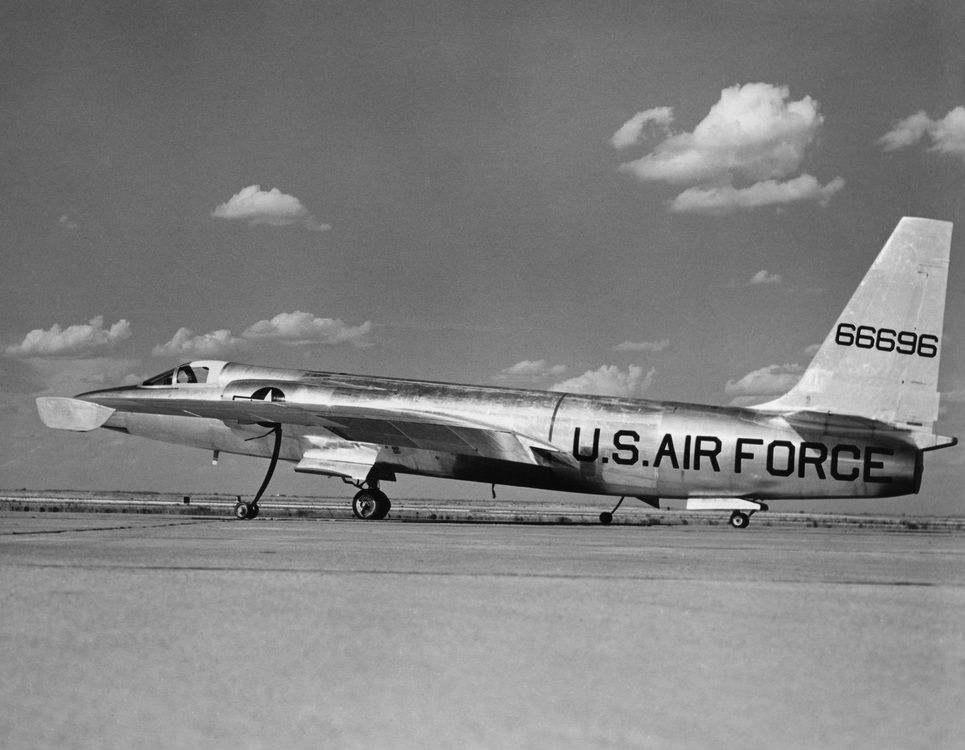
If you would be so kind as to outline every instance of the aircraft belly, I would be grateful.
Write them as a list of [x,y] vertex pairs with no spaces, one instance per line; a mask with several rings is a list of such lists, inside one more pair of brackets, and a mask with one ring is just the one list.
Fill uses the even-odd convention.
[[[270,430],[258,425],[227,424],[220,420],[189,417],[135,413],[125,413],[123,417],[123,426],[118,423],[114,429],[121,429],[132,435],[159,441],[184,445],[213,451],[270,458],[274,439]],[[279,458],[286,461],[300,461],[302,452],[297,435],[284,433]]]
[[432,477],[447,478],[491,484],[549,489],[569,489],[556,480],[552,467],[473,456],[469,456],[426,450],[383,447],[378,456],[377,469],[379,473],[400,474],[409,474]]

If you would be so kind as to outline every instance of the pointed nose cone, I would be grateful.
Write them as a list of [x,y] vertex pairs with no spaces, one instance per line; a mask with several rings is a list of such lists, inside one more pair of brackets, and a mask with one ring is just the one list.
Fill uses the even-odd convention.
[[48,427],[55,429],[84,432],[93,430],[103,426],[115,411],[111,408],[74,398],[60,397],[41,397],[36,399],[38,411],[41,421]]

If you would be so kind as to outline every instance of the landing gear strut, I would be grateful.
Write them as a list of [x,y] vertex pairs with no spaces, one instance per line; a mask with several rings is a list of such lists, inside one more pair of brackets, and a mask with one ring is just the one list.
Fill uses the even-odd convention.
[[248,520],[256,518],[260,512],[258,502],[267,488],[273,474],[279,458],[282,435],[281,423],[272,424],[270,434],[274,433],[274,444],[268,470],[253,500],[247,503],[239,499],[234,508],[234,513],[237,519]]

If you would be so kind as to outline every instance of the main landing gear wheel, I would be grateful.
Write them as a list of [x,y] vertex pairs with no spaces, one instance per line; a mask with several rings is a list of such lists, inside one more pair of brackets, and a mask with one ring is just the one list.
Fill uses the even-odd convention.
[[388,497],[382,492],[378,490],[363,489],[354,496],[352,506],[353,514],[358,518],[364,520],[380,520],[385,518],[391,508],[391,503]]
[[740,511],[734,511],[730,517],[729,522],[734,528],[741,529],[746,528],[748,525],[750,520],[748,515]]

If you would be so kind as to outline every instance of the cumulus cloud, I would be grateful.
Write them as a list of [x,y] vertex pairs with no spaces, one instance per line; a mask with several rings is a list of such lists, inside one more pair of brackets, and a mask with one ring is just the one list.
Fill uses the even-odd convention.
[[155,356],[177,356],[181,358],[200,358],[221,356],[233,351],[246,349],[255,341],[277,341],[290,346],[335,345],[347,344],[357,347],[373,346],[370,336],[374,325],[368,321],[358,326],[349,326],[339,318],[319,318],[309,313],[296,311],[291,313],[281,313],[268,320],[262,320],[250,326],[237,337],[228,328],[197,335],[189,328],[181,327],[167,343],[156,345],[151,353]]
[[225,203],[218,206],[212,211],[211,216],[222,219],[246,221],[251,225],[265,224],[271,226],[286,226],[299,224],[312,231],[326,231],[332,227],[315,219],[296,197],[286,194],[275,188],[269,191],[262,191],[259,185],[251,185],[233,196]]
[[330,345],[349,344],[356,347],[372,346],[370,338],[374,325],[369,321],[357,326],[350,326],[339,318],[319,318],[307,312],[296,311],[291,313],[281,313],[268,320],[262,320],[252,325],[241,334],[243,338],[253,340],[277,340],[290,345]]
[[937,120],[931,118],[922,110],[895,124],[891,131],[882,136],[877,142],[886,151],[893,151],[915,145],[927,135],[933,141],[929,151],[950,155],[965,159],[965,106],[960,106],[951,110],[944,118]]
[[87,355],[92,352],[112,347],[131,336],[131,325],[126,319],[122,319],[105,330],[103,316],[97,316],[85,324],[72,325],[64,328],[55,323],[49,330],[37,329],[30,331],[19,345],[12,345],[5,348],[5,354],[15,357],[78,357]]
[[493,378],[498,381],[519,381],[523,380],[535,382],[548,377],[560,377],[567,369],[565,365],[557,365],[551,366],[543,359],[533,361],[523,360],[503,370]]
[[590,370],[579,376],[557,383],[549,389],[553,391],[621,397],[641,397],[652,384],[656,371],[653,367],[646,374],[641,366],[630,365],[625,372],[614,366],[604,365],[596,370]]
[[[642,181],[658,181],[691,186],[671,202],[671,210],[681,212],[718,213],[809,200],[824,204],[845,185],[839,176],[823,187],[812,175],[803,174],[787,179],[799,170],[824,121],[817,102],[808,95],[797,101],[791,100],[788,87],[761,83],[749,83],[723,89],[719,100],[693,131],[666,135],[649,153],[638,159],[621,164],[620,169]],[[637,142],[646,123],[654,121],[669,129],[673,112],[667,108],[655,108],[641,113],[626,123],[611,139],[615,147],[623,148]]]
[[192,330],[182,326],[176,333],[171,340],[164,344],[155,346],[152,352],[153,356],[175,356],[188,359],[215,357],[230,351],[243,348],[248,344],[244,339],[233,336],[230,330],[223,329],[195,336]]
[[725,387],[725,393],[732,398],[731,405],[744,406],[756,403],[761,403],[772,398],[782,395],[791,389],[800,379],[804,370],[799,364],[785,364],[783,365],[770,365],[751,372],[737,381],[729,380]]
[[620,352],[651,352],[658,353],[667,349],[670,345],[670,339],[665,339],[657,342],[639,342],[625,341],[613,347],[613,351]]
[[635,144],[640,140],[644,130],[651,123],[666,131],[673,121],[673,109],[669,107],[657,107],[640,112],[635,115],[622,126],[611,138],[612,145],[618,149],[626,148]]
[[745,188],[736,188],[730,185],[694,187],[684,191],[670,202],[670,210],[680,213],[725,214],[735,210],[808,201],[813,201],[825,207],[832,197],[844,187],[845,181],[838,176],[823,187],[814,176],[806,174],[784,182],[773,180],[762,181]]
[[747,285],[751,286],[771,284],[781,284],[783,281],[781,274],[771,273],[763,269],[755,274],[749,281]]

